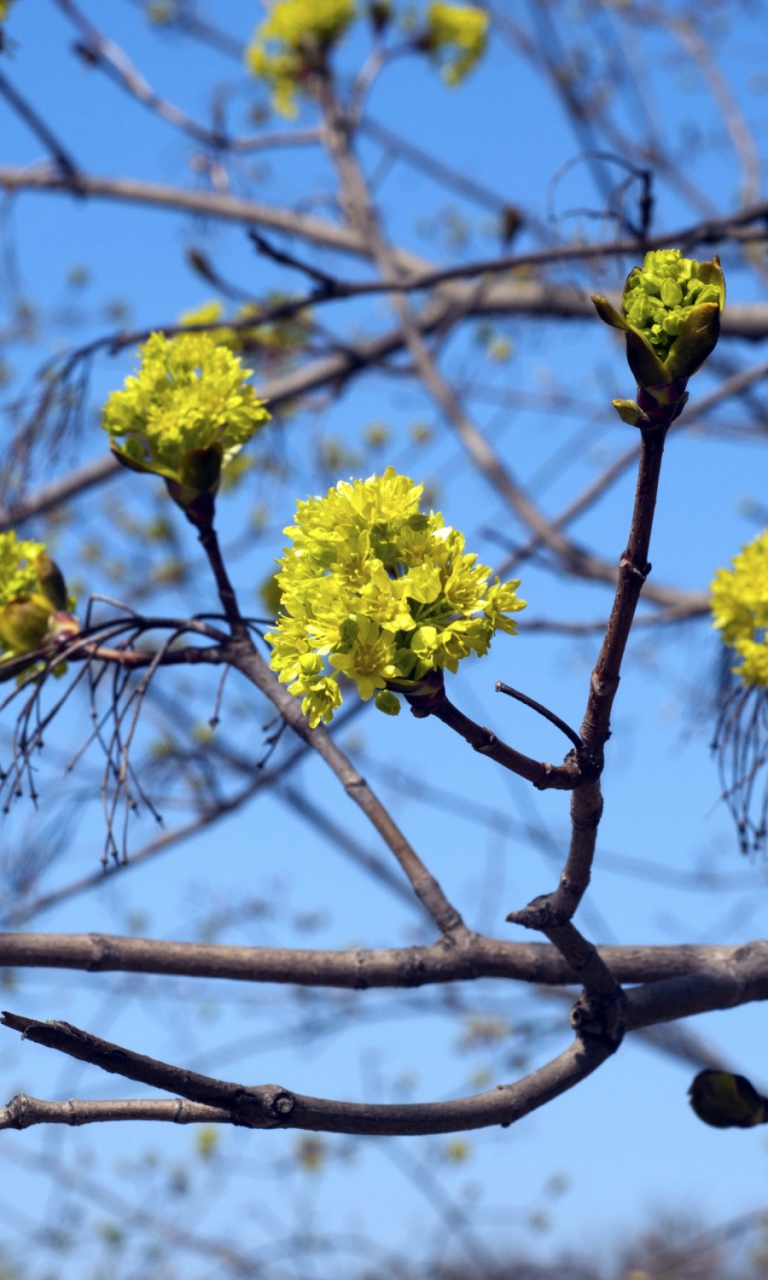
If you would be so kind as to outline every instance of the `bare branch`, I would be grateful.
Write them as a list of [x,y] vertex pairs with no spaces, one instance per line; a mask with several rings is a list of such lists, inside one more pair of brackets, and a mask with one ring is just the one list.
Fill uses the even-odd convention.
[[76,192],[79,175],[79,167],[62,144],[39,114],[14,87],[0,71],[0,93],[42,142],[50,152],[60,171]]
[[[565,986],[579,980],[555,947],[545,943],[496,940],[468,932],[458,944],[439,939],[435,944],[383,950],[363,949],[339,951],[240,946],[159,940],[94,933],[80,934],[0,933],[0,966],[11,968],[46,968],[96,972],[129,972],[346,989],[407,988],[487,978],[528,982],[548,986]],[[656,983],[729,965],[742,949],[737,946],[678,946],[610,946],[598,948],[599,954],[616,978],[623,983]]]
[[177,1124],[212,1123],[232,1123],[231,1114],[225,1110],[196,1103],[181,1098],[167,1101],[156,1099],[132,1100],[70,1100],[61,1102],[45,1101],[21,1093],[14,1096],[5,1107],[0,1107],[0,1130],[9,1129],[23,1130],[37,1124],[59,1124],[71,1126],[116,1121],[136,1121],[141,1120],[164,1121]]
[[612,1050],[595,1038],[577,1039],[565,1052],[517,1082],[460,1100],[420,1104],[375,1104],[343,1102],[300,1095],[276,1085],[246,1086],[209,1077],[150,1058],[103,1040],[64,1022],[42,1022],[4,1011],[2,1024],[22,1033],[23,1037],[124,1077],[178,1094],[192,1101],[230,1111],[233,1122],[257,1129],[285,1128],[356,1134],[419,1134],[455,1132],[497,1125],[508,1126],[578,1084],[604,1062]]
[[344,787],[348,795],[366,815],[400,863],[416,894],[442,933],[463,932],[464,925],[458,912],[449,902],[435,878],[430,873],[366,782],[321,724],[311,730],[298,701],[278,679],[249,640],[235,639],[229,647],[231,663],[270,699],[293,730],[325,760]]
[[84,43],[75,46],[75,51],[91,65],[103,67],[132,96],[159,117],[201,143],[218,150],[244,153],[263,150],[273,147],[311,144],[319,141],[319,131],[315,129],[240,137],[232,137],[223,130],[209,128],[196,121],[180,108],[157,93],[120,47],[102,34],[88,18],[69,0],[53,0],[81,33]]

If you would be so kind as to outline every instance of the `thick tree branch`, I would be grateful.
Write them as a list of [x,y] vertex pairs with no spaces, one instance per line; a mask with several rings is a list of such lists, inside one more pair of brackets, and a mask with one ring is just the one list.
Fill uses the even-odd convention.
[[[615,1047],[605,1035],[580,1034],[565,1052],[515,1083],[460,1100],[419,1104],[372,1104],[343,1102],[300,1095],[278,1085],[246,1086],[182,1069],[113,1044],[61,1021],[42,1022],[7,1012],[1,1016],[5,1026],[22,1033],[22,1037],[124,1077],[177,1094],[190,1101],[229,1112],[233,1122],[255,1128],[293,1128],[357,1134],[419,1134],[453,1132],[512,1123],[578,1084],[606,1060]],[[707,970],[630,989],[624,996],[627,1030],[635,1030],[699,1013],[768,999],[768,941],[733,949],[730,956]],[[575,1006],[571,1020],[584,1024],[584,1001]]]
[[[497,940],[468,932],[458,943],[439,939],[435,944],[382,950],[362,949],[340,951],[239,946],[159,940],[94,933],[82,934],[0,933],[0,968],[46,968],[90,972],[125,972],[342,989],[407,988],[487,978],[528,982],[542,986],[563,986],[578,982],[578,977],[554,946],[544,943]],[[735,946],[626,946],[598,947],[599,954],[616,978],[623,983],[656,983],[729,966],[743,949]]]

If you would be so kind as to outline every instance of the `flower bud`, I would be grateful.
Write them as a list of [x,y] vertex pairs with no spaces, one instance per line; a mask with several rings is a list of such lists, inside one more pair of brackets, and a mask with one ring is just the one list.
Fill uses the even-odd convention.
[[[642,268],[634,267],[625,282],[620,313],[602,296],[591,298],[599,316],[604,322],[624,332],[629,366],[649,405],[639,395],[638,403],[650,422],[637,421],[632,425],[650,425],[654,405],[668,408],[674,405],[679,414],[687,380],[699,369],[716,345],[720,329],[720,316],[725,303],[725,282],[718,258],[703,263],[683,257],[678,249],[652,251],[646,254]],[[672,418],[667,411],[662,417],[667,424]],[[631,415],[627,417],[616,405],[624,421],[630,421]]]
[[68,599],[65,580],[58,566],[47,553],[43,551],[34,561],[34,565],[42,592],[50,602],[54,610],[65,611],[67,607]]
[[48,633],[48,624],[51,613],[49,602],[39,596],[32,596],[11,601],[3,605],[0,611],[0,636],[4,649],[12,652],[14,656],[35,651],[42,646],[43,641]]
[[66,584],[61,571],[48,554],[43,544],[29,541],[18,541],[14,531],[0,535],[0,660],[0,664],[38,651],[52,652],[63,639],[79,632],[79,624],[68,610],[75,603],[68,598]]

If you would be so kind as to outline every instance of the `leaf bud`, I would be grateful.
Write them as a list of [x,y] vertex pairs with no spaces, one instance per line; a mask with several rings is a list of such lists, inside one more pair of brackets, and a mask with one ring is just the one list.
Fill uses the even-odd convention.
[[759,1095],[748,1079],[743,1076],[724,1071],[703,1070],[694,1079],[689,1090],[690,1103],[697,1116],[706,1124],[719,1128],[739,1127],[748,1128],[768,1121],[768,1099]]

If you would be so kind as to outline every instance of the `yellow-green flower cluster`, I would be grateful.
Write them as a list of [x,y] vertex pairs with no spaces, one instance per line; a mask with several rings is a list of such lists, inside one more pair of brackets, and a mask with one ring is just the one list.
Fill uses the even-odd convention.
[[450,4],[434,0],[429,6],[427,17],[427,46],[440,63],[443,77],[446,83],[451,86],[457,85],[470,73],[482,56],[486,48],[489,17],[485,11],[474,6]]
[[208,333],[184,334],[171,338],[155,332],[140,350],[141,366],[137,376],[126,378],[124,390],[113,392],[104,407],[102,425],[111,437],[111,447],[121,462],[130,468],[163,476],[182,506],[196,492],[215,492],[221,471],[271,416],[247,380],[252,371],[243,368],[240,359],[224,344]]
[[712,609],[715,627],[720,631],[723,641],[734,649],[743,661],[736,671],[745,686],[768,686],[768,529],[743,548],[742,552],[734,558],[733,568],[719,570],[712,584]]
[[717,282],[703,280],[700,275],[700,265],[696,260],[684,258],[678,249],[650,251],[645,256],[643,268],[635,267],[628,277],[622,301],[623,313],[631,327],[642,331],[661,360],[665,360],[693,307],[705,303],[720,303],[721,290]]
[[267,82],[271,89],[273,109],[289,118],[296,117],[296,94],[305,80],[323,67],[329,50],[342,36],[355,17],[355,0],[275,0],[268,17],[257,29],[246,51],[246,63],[252,73]]
[[69,598],[61,572],[49,556],[43,543],[18,539],[14,530],[0,535],[0,658],[5,661],[33,652],[41,647],[45,641],[77,633],[77,621],[66,611],[74,607],[74,600]]
[[604,297],[598,295],[591,297],[598,314],[605,323],[624,332],[628,363],[638,385],[638,402],[619,400],[612,401],[623,421],[636,426],[668,425],[678,416],[687,400],[686,381],[699,369],[716,345],[720,331],[720,316],[725,304],[725,281],[717,255],[708,263],[684,258],[678,249],[650,251],[645,256],[643,267],[635,267],[626,279],[620,312]]
[[472,653],[485,654],[496,630],[512,633],[517,629],[510,615],[526,606],[516,595],[517,582],[489,584],[490,570],[465,551],[463,534],[445,525],[440,512],[420,513],[419,502],[423,488],[390,467],[383,476],[355,482],[340,482],[324,496],[297,503],[296,524],[285,531],[293,542],[281,561],[277,580],[281,593],[281,609],[275,630],[266,637],[273,646],[271,666],[299,697],[312,726],[330,721],[341,700],[338,673],[353,679],[363,700],[376,696],[378,709],[396,715],[400,705],[393,692],[414,692],[427,673],[444,667],[455,673],[460,660]]

